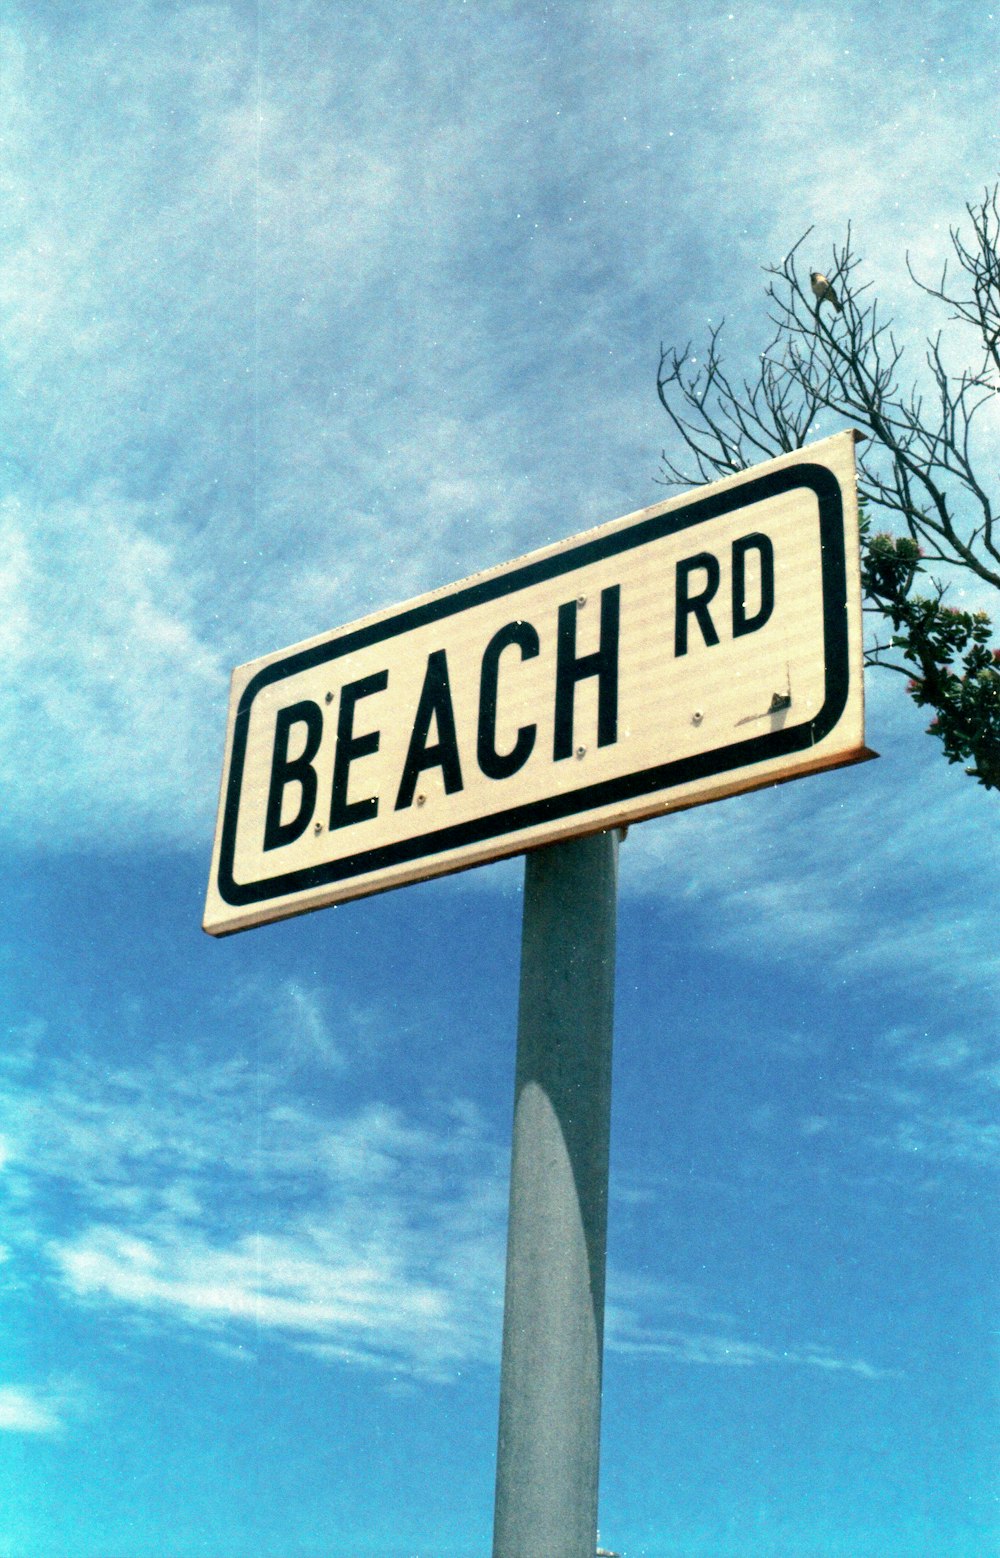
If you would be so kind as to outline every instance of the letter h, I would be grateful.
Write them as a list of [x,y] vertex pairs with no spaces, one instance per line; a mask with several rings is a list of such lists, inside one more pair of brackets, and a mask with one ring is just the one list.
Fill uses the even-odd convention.
[[577,601],[571,601],[559,606],[558,617],[553,757],[557,761],[571,756],[573,749],[573,719],[576,684],[593,676],[598,676],[598,702],[597,745],[601,747],[615,743],[617,736],[620,584],[601,591],[600,642],[597,651],[577,657],[576,650]]

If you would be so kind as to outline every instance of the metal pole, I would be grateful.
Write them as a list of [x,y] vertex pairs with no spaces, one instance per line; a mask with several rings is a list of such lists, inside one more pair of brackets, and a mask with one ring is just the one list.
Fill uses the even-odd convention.
[[618,833],[614,831],[540,849],[526,856],[521,969],[493,1558],[595,1558],[606,1245]]

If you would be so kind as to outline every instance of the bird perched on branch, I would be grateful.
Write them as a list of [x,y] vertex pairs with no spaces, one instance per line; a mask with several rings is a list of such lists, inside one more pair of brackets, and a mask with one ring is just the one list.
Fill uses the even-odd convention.
[[810,279],[812,292],[820,304],[824,301],[829,301],[838,313],[842,312],[842,305],[829,281],[821,272],[810,272]]

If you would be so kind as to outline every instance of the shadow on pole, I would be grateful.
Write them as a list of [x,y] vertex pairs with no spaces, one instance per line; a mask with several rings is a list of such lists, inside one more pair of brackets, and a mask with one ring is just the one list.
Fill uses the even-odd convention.
[[526,861],[493,1558],[594,1558],[596,1541],[608,1182],[618,834],[617,830],[532,851]]

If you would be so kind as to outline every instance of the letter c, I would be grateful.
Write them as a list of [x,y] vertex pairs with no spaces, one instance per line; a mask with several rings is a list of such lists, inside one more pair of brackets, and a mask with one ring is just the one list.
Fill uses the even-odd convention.
[[499,659],[505,648],[514,644],[520,648],[522,661],[536,657],[539,653],[539,637],[534,627],[526,621],[515,621],[500,629],[490,640],[484,651],[481,670],[477,746],[477,757],[480,769],[488,778],[501,779],[511,776],[527,763],[535,743],[537,727],[533,724],[520,727],[513,748],[507,753],[499,753],[496,748],[496,728],[498,693]]

